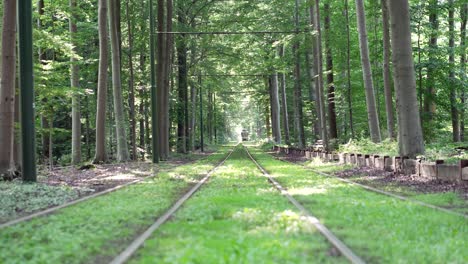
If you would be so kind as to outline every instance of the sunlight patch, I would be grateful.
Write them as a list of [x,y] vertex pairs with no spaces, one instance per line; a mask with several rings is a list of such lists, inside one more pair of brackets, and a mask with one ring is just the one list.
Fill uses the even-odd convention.
[[135,175],[131,174],[115,174],[117,175],[113,175],[103,178],[103,180],[125,180],[136,179],[137,177]]
[[292,195],[307,195],[318,194],[322,194],[327,193],[328,190],[326,188],[314,187],[306,187],[304,188],[297,188],[289,189],[288,193],[289,192]]
[[249,223],[254,223],[258,222],[261,217],[261,211],[257,209],[251,208],[245,208],[241,211],[238,211],[233,214],[233,219],[243,221]]

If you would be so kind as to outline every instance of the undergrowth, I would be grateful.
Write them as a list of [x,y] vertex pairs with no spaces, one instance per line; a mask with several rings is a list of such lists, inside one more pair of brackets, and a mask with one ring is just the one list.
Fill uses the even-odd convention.
[[41,183],[24,183],[18,180],[13,181],[0,181],[0,223],[15,218],[19,215],[36,211],[43,208],[59,205],[71,200],[78,198],[79,192],[88,191],[86,190],[79,190],[65,186],[51,186]]

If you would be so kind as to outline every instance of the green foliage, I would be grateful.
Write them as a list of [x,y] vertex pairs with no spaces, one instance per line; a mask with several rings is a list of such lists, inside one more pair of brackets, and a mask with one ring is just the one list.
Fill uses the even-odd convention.
[[24,183],[17,181],[10,182],[0,181],[0,200],[2,201],[0,209],[0,222],[4,222],[25,214],[31,213],[41,209],[62,204],[66,202],[77,198],[79,193],[78,189],[74,189],[64,186],[51,186],[41,183],[37,183],[33,184],[29,183]]
[[[77,25],[78,31],[74,38],[75,48],[71,43],[68,21],[70,10],[68,0],[45,1],[44,15],[39,17],[36,4],[33,18],[42,20],[41,27],[34,23],[35,84],[36,92],[37,127],[40,127],[39,116],[46,116],[54,125],[54,161],[67,162],[62,156],[71,153],[71,95],[82,94],[83,141],[89,141],[89,148],[94,149],[98,48],[97,19],[97,3],[89,0],[78,1]],[[284,73],[286,77],[286,91],[292,142],[297,137],[293,123],[294,57],[291,50],[295,43],[299,42],[301,73],[301,83],[304,105],[304,119],[306,138],[310,144],[316,140],[311,128],[316,115],[313,102],[309,95],[311,87],[306,57],[312,48],[311,37],[315,32],[301,34],[186,35],[189,85],[198,88],[196,75],[251,74],[268,75],[275,72]],[[435,85],[437,110],[434,123],[429,126],[424,123],[427,141],[433,141],[450,137],[450,87],[455,87],[457,94],[456,106],[459,110],[466,108],[461,102],[460,95],[467,87],[467,80],[459,59],[466,49],[460,45],[459,29],[461,0],[455,0],[455,65],[449,63],[447,2],[439,2],[438,12],[439,26],[439,40],[437,48],[429,47],[429,38],[433,30],[429,22],[428,15],[432,8],[426,1],[410,1],[418,90],[421,100],[430,82]],[[294,1],[184,1],[176,2],[174,13],[174,31],[231,31],[235,32],[260,31],[294,31],[293,15],[295,10]],[[217,130],[218,143],[236,139],[239,129],[248,129],[254,139],[267,138],[265,118],[268,113],[269,97],[263,76],[207,76],[202,78],[204,115],[200,118],[198,108],[198,97],[195,105],[196,119],[208,120],[208,89],[217,95],[213,124]],[[122,81],[125,109],[129,109],[129,60],[128,55],[131,50],[135,76],[136,106],[144,105],[143,111],[136,110],[136,120],[142,120],[149,115],[149,25],[148,21],[149,1],[128,0],[130,17],[126,15],[127,2],[121,6],[122,68]],[[344,1],[329,1],[331,24],[327,34],[331,38],[330,47],[333,54],[335,94],[339,142],[347,142],[351,137],[349,120],[348,93],[346,70],[348,61],[347,54],[346,22],[344,14]],[[351,97],[355,138],[368,137],[368,126],[359,50],[354,1],[348,1],[350,17],[350,39]],[[386,124],[382,78],[382,43],[381,10],[379,1],[365,1],[370,53],[380,122],[383,132]],[[309,8],[314,1],[299,1],[299,30],[309,30]],[[70,88],[70,58],[76,58],[80,71],[80,88]],[[107,128],[108,148],[113,148],[112,102],[108,102],[109,114]],[[177,92],[171,94],[170,120],[174,122],[177,118]],[[129,44],[127,21],[134,35],[132,51]],[[284,46],[285,54],[281,59],[276,53],[280,46]],[[173,67],[173,84],[177,87],[177,68]],[[171,129],[171,146],[175,146],[175,129]],[[434,68],[433,81],[427,75],[429,66]],[[47,137],[47,129],[38,129],[40,136]],[[45,60],[39,63],[39,50],[45,54]],[[453,70],[456,78],[451,80],[448,73]],[[88,132],[84,131],[85,122],[90,124]],[[149,146],[149,136],[145,136],[145,144]],[[185,20],[178,20],[180,14],[185,15]],[[174,41],[181,42],[181,36],[176,36]],[[57,131],[56,127],[70,132]],[[195,137],[199,138],[198,126]],[[38,139],[38,152],[41,147]]]
[[380,143],[373,143],[370,139],[366,138],[362,138],[358,140],[351,140],[347,143],[339,146],[339,152],[350,153],[370,154],[381,155],[398,156],[398,143],[389,139],[384,140]]

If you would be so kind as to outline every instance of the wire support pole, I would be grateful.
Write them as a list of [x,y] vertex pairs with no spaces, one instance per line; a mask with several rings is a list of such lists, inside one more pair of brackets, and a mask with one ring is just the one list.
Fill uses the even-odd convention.
[[155,36],[154,32],[155,30],[154,19],[153,0],[150,0],[149,3],[150,12],[149,17],[150,21],[150,68],[151,74],[150,72],[151,84],[151,113],[152,115],[151,119],[152,131],[152,163],[159,163],[158,142],[158,122],[157,99],[156,83],[155,68]]
[[18,0],[18,18],[19,66],[19,82],[20,90],[21,112],[21,126],[22,148],[22,163],[23,181],[37,182],[37,178],[35,154],[35,128],[34,93],[33,63],[32,10],[32,2],[29,0]]

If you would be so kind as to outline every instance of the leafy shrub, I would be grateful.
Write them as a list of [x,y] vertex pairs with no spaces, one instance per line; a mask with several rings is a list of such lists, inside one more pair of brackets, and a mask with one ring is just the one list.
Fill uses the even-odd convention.
[[52,206],[56,206],[77,198],[78,196],[78,191],[69,187],[61,186],[51,186],[40,183],[23,183],[20,181],[16,181],[8,182],[0,181],[0,200],[2,201],[0,205],[0,222],[17,217],[19,215],[32,212]]

